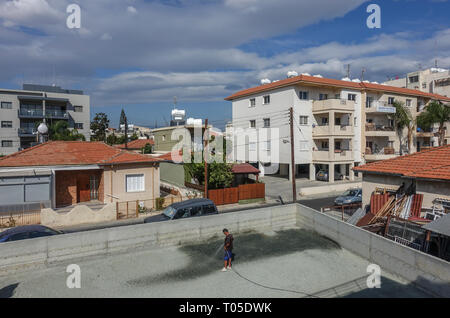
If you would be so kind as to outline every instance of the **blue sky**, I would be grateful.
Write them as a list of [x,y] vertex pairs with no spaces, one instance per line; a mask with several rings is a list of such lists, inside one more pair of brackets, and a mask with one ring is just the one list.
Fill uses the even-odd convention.
[[[219,127],[231,118],[231,104],[222,99],[238,90],[258,85],[261,78],[283,79],[289,69],[338,79],[345,75],[345,64],[351,64],[351,78],[360,77],[362,67],[366,69],[365,78],[374,81],[380,81],[418,69],[419,63],[424,68],[433,66],[436,58],[440,67],[450,68],[450,23],[448,17],[450,2],[443,0],[386,0],[382,1],[342,0],[135,0],[0,0],[0,88],[19,88],[22,83],[50,84],[54,83],[65,88],[82,89],[91,96],[92,116],[97,112],[107,112],[113,126],[117,125],[121,109],[124,108],[130,121],[142,125],[162,125],[169,120],[174,96],[178,97],[178,107],[186,109],[189,117],[207,118]],[[66,24],[66,6],[74,2],[81,5],[82,29],[67,29]],[[375,3],[381,7],[382,29],[367,29],[367,5]]]

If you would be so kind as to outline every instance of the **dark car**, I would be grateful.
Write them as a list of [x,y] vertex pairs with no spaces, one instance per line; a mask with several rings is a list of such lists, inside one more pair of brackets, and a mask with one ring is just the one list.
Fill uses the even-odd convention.
[[[323,181],[328,181],[329,177],[328,171],[324,170],[320,170],[316,175],[316,180]],[[334,180],[342,180],[344,179],[344,175],[338,172],[335,172]]]
[[0,232],[0,242],[5,242],[16,241],[26,239],[42,237],[56,235],[63,234],[63,232],[56,230],[50,228],[45,226],[39,225],[29,225],[25,226],[20,226],[16,227]]
[[207,215],[218,214],[218,211],[213,201],[206,199],[191,199],[183,202],[175,203],[171,205],[164,210],[162,214],[154,216],[149,217],[144,219],[144,223],[149,223],[154,222],[171,220],[183,218],[195,217]]
[[362,201],[362,190],[360,189],[350,189],[346,191],[340,196],[335,199],[335,204],[338,205],[354,204],[363,202]]

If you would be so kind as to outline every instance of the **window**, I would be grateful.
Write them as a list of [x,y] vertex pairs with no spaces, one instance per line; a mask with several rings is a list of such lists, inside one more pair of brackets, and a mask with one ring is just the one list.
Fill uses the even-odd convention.
[[413,76],[409,77],[409,82],[411,83],[415,83],[419,81],[419,76],[417,75],[415,76]]
[[308,125],[308,116],[300,116],[299,121],[300,125]]
[[250,128],[256,128],[256,120],[250,120]]
[[372,107],[372,104],[374,99],[373,97],[369,97],[369,95],[366,99],[366,108],[368,108]]
[[249,145],[249,151],[256,151],[256,142],[250,142]]
[[327,100],[328,98],[328,94],[324,94],[320,93],[319,96],[319,100]]
[[358,125],[357,121],[357,117],[354,117],[354,126],[357,127],[358,126],[357,123]]
[[395,98],[393,97],[389,97],[388,99],[388,103],[389,105],[393,105],[395,100]]
[[304,140],[302,141],[300,141],[299,144],[299,150],[302,151],[308,151],[309,149],[308,141]]
[[325,126],[328,125],[328,117],[322,117],[321,120],[321,125]]
[[406,105],[407,107],[411,107],[412,105],[412,100],[410,99],[406,99]]
[[299,99],[304,100],[308,100],[308,92],[304,91],[299,91]]
[[267,95],[263,97],[264,101],[264,104],[270,104],[270,95]]
[[75,123],[74,126],[75,129],[83,129],[83,123]]
[[141,192],[145,191],[145,179],[143,174],[134,174],[132,175],[126,175],[126,192]]
[[260,150],[265,151],[270,151],[271,149],[271,141],[266,141],[262,142],[262,149]]
[[161,137],[162,141],[165,141],[166,137],[167,136],[163,135]]
[[427,88],[427,83],[422,83],[422,88],[425,89]]
[[356,101],[356,94],[348,94],[348,100],[351,101]]
[[83,112],[83,106],[74,106],[74,111],[77,112]]
[[190,216],[199,216],[201,215],[201,211],[202,207],[200,206],[195,206],[190,208]]
[[2,121],[1,124],[1,128],[12,128],[12,121]]
[[1,108],[4,109],[12,109],[12,102],[1,102]]
[[216,209],[214,205],[207,205],[203,206],[203,213],[201,214],[211,214],[216,212]]
[[256,105],[256,100],[257,99],[254,98],[250,99],[249,103],[249,107],[255,107]]
[[389,125],[389,127],[394,127],[394,120],[393,119],[389,119],[388,121]]
[[264,120],[263,118],[264,124],[264,128],[266,128],[270,127],[270,118],[265,118]]
[[329,149],[328,141],[322,141],[321,144],[322,149],[326,150]]
[[3,146],[1,147],[13,147],[13,141],[9,140],[3,140],[1,145]]
[[335,99],[341,99],[341,98],[340,94],[335,94]]

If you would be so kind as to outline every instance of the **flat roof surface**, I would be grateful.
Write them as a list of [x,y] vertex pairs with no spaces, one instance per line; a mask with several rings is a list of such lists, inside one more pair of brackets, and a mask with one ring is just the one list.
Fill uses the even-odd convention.
[[311,231],[296,229],[277,232],[234,234],[234,251],[236,255],[232,271],[220,272],[223,265],[223,235],[204,243],[179,247],[149,249],[73,262],[79,265],[81,270],[81,289],[70,289],[66,287],[67,273],[65,264],[45,269],[37,269],[29,272],[0,277],[0,297],[184,297],[192,298],[201,297],[265,297],[269,298],[284,297],[430,297],[410,284],[406,284],[382,271],[381,289],[367,289],[366,282],[368,261],[346,250],[342,249],[332,241]]

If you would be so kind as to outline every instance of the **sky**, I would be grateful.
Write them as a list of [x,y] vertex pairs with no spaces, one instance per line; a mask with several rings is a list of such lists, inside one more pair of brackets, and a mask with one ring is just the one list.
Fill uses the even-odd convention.
[[[351,64],[351,78],[361,78],[361,69],[366,68],[364,79],[381,82],[423,68],[433,67],[436,59],[439,67],[450,68],[450,0],[388,0],[376,1],[354,0],[89,0],[0,0],[0,87],[18,89],[25,83],[56,85],[71,89],[81,89],[91,96],[91,116],[100,111],[107,114],[113,127],[118,125],[121,109],[125,109],[129,122],[146,126],[163,126],[169,121],[175,95],[180,109],[186,109],[188,117],[207,118],[214,126],[223,127],[231,118],[231,103],[223,99],[239,90],[259,85],[262,78],[277,80],[286,78],[286,73],[291,70],[340,79],[346,75],[346,65]],[[68,4],[77,3],[81,8],[81,28],[69,29],[65,23],[69,15],[66,11]],[[368,29],[366,22],[368,17],[367,8],[371,3],[379,4],[381,11],[381,29]]]

